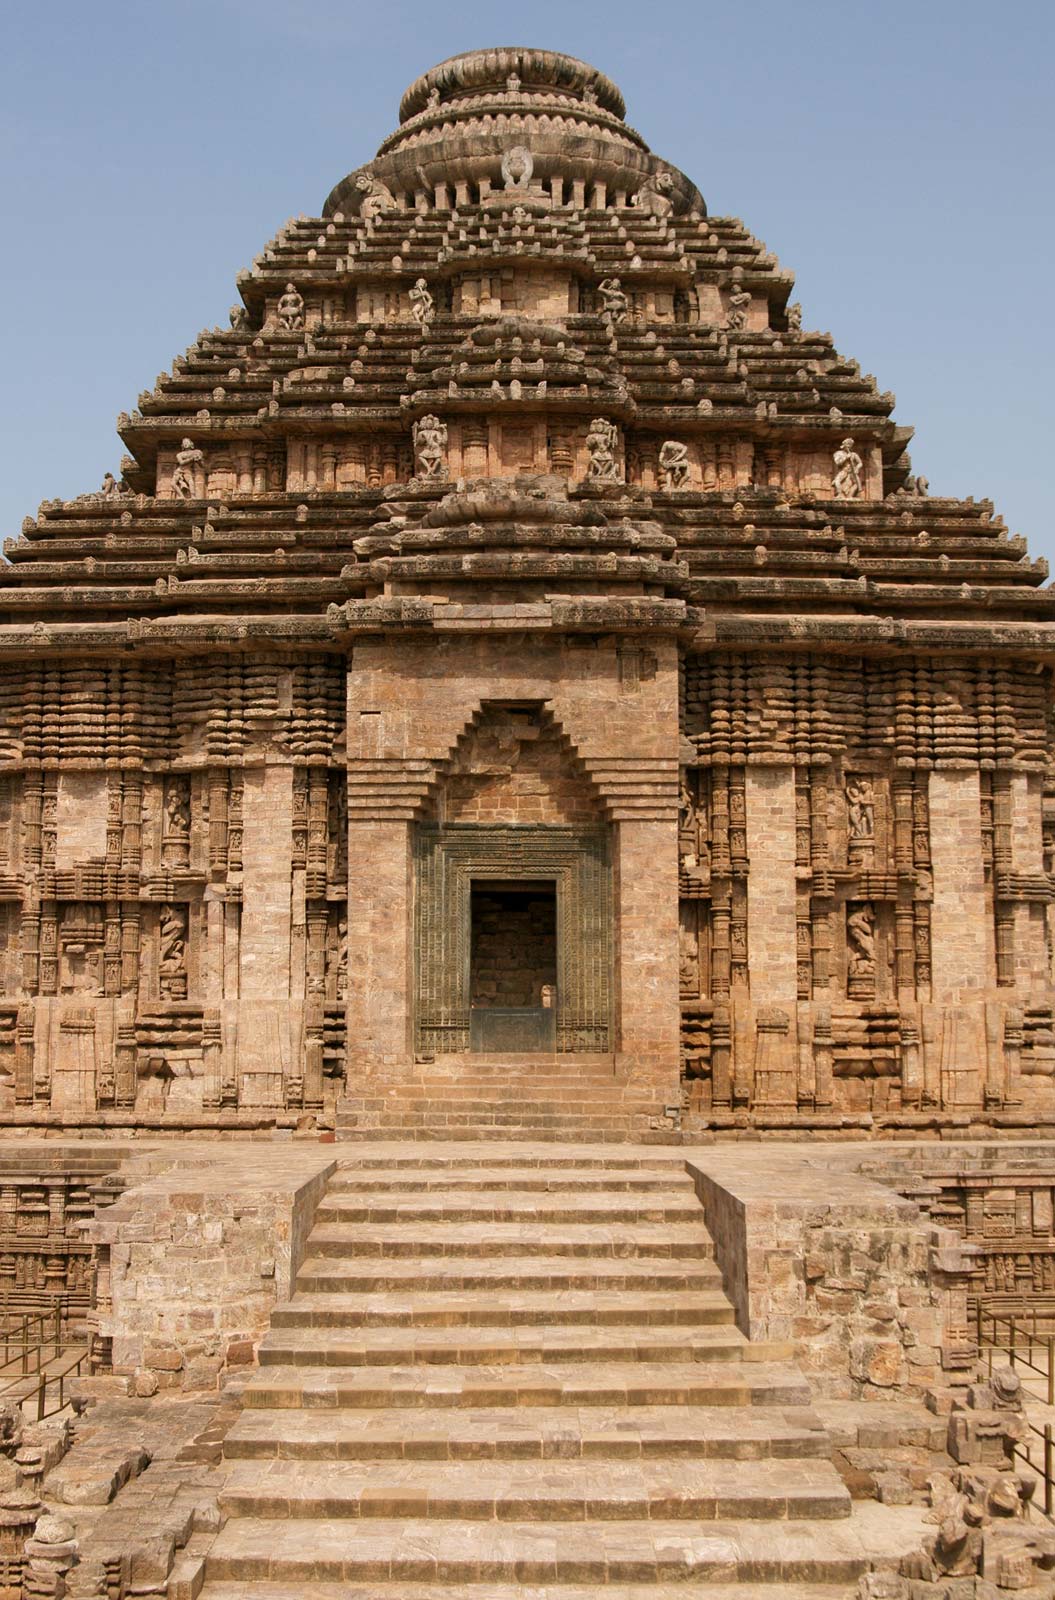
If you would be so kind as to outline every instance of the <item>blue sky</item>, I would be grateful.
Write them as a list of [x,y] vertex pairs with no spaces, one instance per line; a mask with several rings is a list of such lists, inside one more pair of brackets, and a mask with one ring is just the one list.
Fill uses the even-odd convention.
[[727,4],[534,0],[530,7],[392,0],[184,0],[177,6],[18,0],[8,16],[0,75],[0,163],[6,243],[0,257],[4,336],[2,534],[11,535],[42,498],[94,489],[122,453],[112,422],[206,326],[225,322],[236,273],[291,214],[315,214],[335,180],[370,156],[396,122],[400,92],[421,70],[458,50],[505,42],[562,49],[595,63],[623,88],[631,124],[698,183],[713,213],[739,215],[796,274],[807,326],[831,330],[840,348],[898,396],[897,419],[917,428],[912,457],[935,491],[992,498],[1011,526],[1054,563],[1052,414],[1052,70],[1055,6],[1035,0],[915,0]]

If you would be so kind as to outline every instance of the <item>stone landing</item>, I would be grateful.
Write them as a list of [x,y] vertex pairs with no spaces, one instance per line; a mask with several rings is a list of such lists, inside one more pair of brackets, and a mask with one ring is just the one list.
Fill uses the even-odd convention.
[[602,1585],[625,1600],[695,1595],[702,1600],[744,1600],[763,1593],[795,1600],[847,1600],[874,1556],[897,1554],[919,1543],[920,1513],[870,1504],[855,1510],[829,1458],[830,1444],[787,1345],[750,1343],[736,1328],[692,1182],[677,1159],[640,1151],[604,1155],[523,1147],[504,1152],[426,1152],[407,1148],[343,1162],[318,1208],[292,1299],[277,1308],[225,1448],[229,1471],[221,1503],[227,1519],[207,1558],[205,1600],[475,1600],[506,1600],[530,1587],[537,1600],[584,1600]]

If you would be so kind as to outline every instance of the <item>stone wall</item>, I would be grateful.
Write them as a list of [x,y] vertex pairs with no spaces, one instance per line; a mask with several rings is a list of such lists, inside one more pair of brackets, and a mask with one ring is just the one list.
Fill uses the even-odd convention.
[[472,947],[470,989],[472,1004],[479,1006],[538,1007],[542,1002],[542,990],[556,986],[556,900],[551,888],[550,893],[474,893],[472,907]]
[[712,1234],[727,1293],[733,1299],[739,1327],[753,1339],[791,1340],[818,1393],[833,1398],[884,1398],[899,1393],[919,1393],[965,1367],[974,1356],[966,1317],[966,1263],[953,1232],[935,1225],[913,1203],[852,1169],[861,1146],[816,1155],[790,1147],[695,1153],[687,1160]]
[[289,1297],[316,1209],[335,1162],[316,1145],[296,1147],[268,1144],[183,1149],[178,1155],[157,1151],[136,1160],[127,1173],[128,1186],[118,1201],[97,1216],[87,1233],[98,1254],[98,1302],[94,1317],[97,1347],[108,1352],[114,1373],[131,1375],[143,1369],[156,1375],[162,1388],[214,1388],[225,1371],[251,1364],[275,1302]]

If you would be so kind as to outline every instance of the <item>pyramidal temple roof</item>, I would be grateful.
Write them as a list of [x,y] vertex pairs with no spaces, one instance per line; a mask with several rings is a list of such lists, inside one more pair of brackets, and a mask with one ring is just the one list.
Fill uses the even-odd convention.
[[457,55],[424,73],[403,94],[397,130],[332,190],[318,216],[291,219],[239,277],[229,327],[206,329],[119,421],[123,476],[71,501],[47,501],[6,546],[0,578],[0,652],[171,646],[182,638],[314,644],[385,626],[427,628],[477,604],[522,607],[521,626],[676,628],[702,640],[823,639],[835,645],[963,645],[1029,650],[1049,648],[1054,610],[1046,571],[982,501],[930,497],[905,453],[912,431],[893,420],[894,399],[823,333],[804,328],[791,276],[737,218],[709,216],[699,190],[626,123],[621,91],[595,67],[554,51],[498,47]]

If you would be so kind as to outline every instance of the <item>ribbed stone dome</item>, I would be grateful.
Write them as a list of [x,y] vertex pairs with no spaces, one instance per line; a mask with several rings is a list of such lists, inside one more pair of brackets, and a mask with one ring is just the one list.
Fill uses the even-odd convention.
[[503,160],[512,150],[529,153],[534,179],[552,191],[552,180],[568,185],[600,186],[631,196],[660,173],[676,212],[705,211],[704,201],[688,177],[653,156],[643,138],[624,121],[625,103],[619,88],[594,66],[562,53],[522,47],[498,47],[459,54],[427,70],[405,92],[400,103],[400,127],[383,141],[373,162],[352,172],[335,187],[323,211],[357,214],[363,189],[359,181],[366,172],[394,193],[413,197],[416,205],[430,205],[438,186],[476,198],[503,184]]

